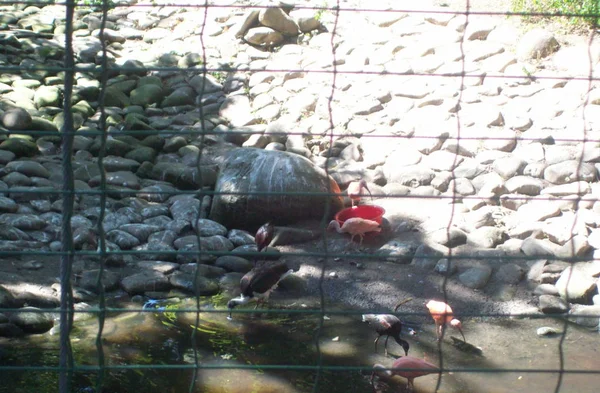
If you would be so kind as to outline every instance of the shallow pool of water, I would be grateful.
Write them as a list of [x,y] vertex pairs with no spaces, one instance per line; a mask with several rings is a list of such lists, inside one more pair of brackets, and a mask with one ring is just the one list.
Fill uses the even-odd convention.
[[[375,353],[373,343],[376,333],[360,320],[360,315],[326,315],[321,326],[318,314],[235,314],[233,321],[227,321],[225,313],[179,313],[178,308],[194,307],[193,303],[168,305],[165,309],[148,312],[134,311],[107,315],[100,343],[106,366],[113,367],[100,374],[94,370],[76,371],[73,381],[73,392],[95,393],[99,375],[102,377],[102,392],[169,393],[182,392],[229,393],[373,392],[369,382],[370,372],[359,367],[369,368],[376,362],[390,367],[394,358],[383,356],[383,338],[379,345],[379,353]],[[569,325],[562,345],[564,370],[581,373],[564,372],[559,386],[561,336],[538,337],[535,330],[542,325],[564,330],[563,321],[553,319],[509,319],[495,318],[486,320],[466,320],[464,324],[467,341],[482,349],[483,356],[463,352],[450,344],[450,330],[440,347],[434,339],[433,324],[428,322],[415,325],[418,336],[404,336],[411,346],[410,354],[438,364],[441,356],[444,367],[455,371],[442,373],[439,383],[439,392],[512,392],[597,392],[600,385],[600,335],[596,332]],[[47,334],[0,341],[0,367],[37,366],[54,367],[58,365],[58,335]],[[55,370],[0,370],[0,392],[56,392],[58,384]],[[76,366],[98,366],[98,352],[96,345],[98,323],[95,317],[77,322],[72,338]],[[403,392],[406,380],[397,376],[391,381],[376,380],[375,389],[380,392]],[[440,375],[434,374],[415,379],[416,392],[434,392]],[[392,354],[401,354],[401,348],[391,339],[388,347]],[[318,372],[312,367],[320,365],[334,368]]]

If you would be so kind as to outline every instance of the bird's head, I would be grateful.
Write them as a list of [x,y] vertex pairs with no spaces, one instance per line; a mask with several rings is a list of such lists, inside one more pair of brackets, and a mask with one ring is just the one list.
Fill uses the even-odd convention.
[[336,220],[332,220],[329,224],[327,228],[327,230],[332,230],[339,229],[340,227],[340,225],[338,221]]
[[363,314],[362,317],[362,322],[369,322],[374,319],[374,314]]
[[228,309],[230,309],[230,310],[234,308],[238,305],[238,302],[235,301],[235,299],[231,299],[227,304]]
[[403,348],[405,352],[405,356],[408,356],[408,354],[410,347],[409,343],[406,341],[402,340],[400,343],[400,344]]
[[381,377],[391,377],[392,373],[388,368],[383,365],[379,364],[375,364],[373,367],[373,371],[371,377],[371,385],[375,375],[377,375]]
[[460,330],[462,330],[462,324],[460,320],[456,319],[452,319],[450,322],[450,325],[454,328]]

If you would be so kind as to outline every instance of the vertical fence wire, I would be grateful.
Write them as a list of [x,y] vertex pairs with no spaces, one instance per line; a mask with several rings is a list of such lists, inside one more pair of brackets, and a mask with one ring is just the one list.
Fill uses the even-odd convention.
[[[318,287],[319,291],[319,313],[317,314],[319,318],[317,329],[315,336],[315,346],[317,354],[316,372],[312,392],[315,393],[319,392],[319,384],[321,379],[323,362],[323,355],[320,342],[324,326],[326,309],[325,304],[325,292],[323,286],[330,256],[327,241],[327,231],[326,227],[331,211],[331,198],[327,197],[325,207],[321,221],[321,237],[325,256],[322,263],[320,271]],[[325,161],[325,174],[327,182],[327,190],[329,194],[333,193],[330,177],[329,168],[329,162],[333,145],[334,131],[333,108],[332,108],[334,96],[336,92],[338,70],[336,62],[336,46],[335,39],[340,18],[340,0],[336,0],[336,6],[332,9],[335,13],[330,42],[331,48],[333,72],[331,74],[331,90],[327,98],[327,109],[329,126],[328,130],[329,144],[328,149],[329,153]]]
[[63,254],[61,258],[60,273],[61,294],[60,299],[60,353],[59,364],[60,368],[59,381],[59,389],[61,393],[67,393],[71,391],[73,371],[73,354],[70,339],[70,334],[73,324],[73,295],[71,277],[72,273],[73,247],[71,220],[73,214],[74,194],[74,184],[72,162],[72,150],[75,131],[73,121],[73,115],[71,109],[71,101],[74,79],[74,67],[75,63],[72,38],[73,38],[73,19],[75,4],[73,0],[68,0],[66,6],[65,53],[64,112],[64,125],[62,131],[63,192],[61,241]]

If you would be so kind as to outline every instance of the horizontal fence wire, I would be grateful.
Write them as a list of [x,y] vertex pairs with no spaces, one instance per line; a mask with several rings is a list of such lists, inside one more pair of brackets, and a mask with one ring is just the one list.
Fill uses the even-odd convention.
[[[0,341],[0,373],[31,372],[40,375],[50,372],[57,377],[59,392],[109,391],[112,378],[119,379],[119,372],[132,371],[140,375],[149,370],[165,371],[174,380],[183,378],[179,371],[188,371],[188,392],[206,391],[196,385],[206,370],[247,370],[264,374],[269,371],[294,372],[312,372],[312,379],[294,391],[335,392],[329,373],[337,372],[340,379],[351,373],[364,376],[352,391],[360,391],[374,366],[366,361],[333,366],[326,361],[327,322],[335,317],[360,319],[362,314],[392,314],[407,320],[430,320],[429,312],[391,311],[382,307],[365,309],[336,308],[329,300],[325,288],[329,273],[340,259],[355,259],[372,265],[390,261],[391,255],[366,253],[358,250],[340,252],[330,245],[331,234],[326,230],[334,208],[329,197],[320,222],[318,240],[322,251],[307,249],[259,252],[251,251],[235,252],[204,249],[199,230],[194,231],[196,242],[193,249],[169,250],[109,250],[105,220],[109,212],[109,197],[170,196],[188,195],[199,199],[192,226],[201,219],[203,198],[223,196],[253,196],[340,197],[329,183],[327,192],[257,191],[217,191],[204,185],[203,158],[211,137],[221,137],[222,131],[207,129],[204,120],[218,115],[206,112],[202,103],[187,106],[188,112],[195,114],[200,123],[178,129],[134,130],[108,123],[113,109],[104,103],[114,75],[166,73],[204,77],[216,73],[287,73],[320,74],[329,78],[324,88],[327,100],[328,128],[319,140],[325,147],[323,170],[328,178],[335,168],[333,145],[341,137],[386,138],[407,141],[434,139],[438,136],[383,131],[366,134],[353,134],[339,129],[334,122],[335,100],[344,94],[340,89],[340,77],[349,76],[458,78],[460,82],[454,102],[462,103],[467,82],[483,78],[494,80],[588,82],[588,92],[599,78],[592,71],[593,56],[589,48],[590,76],[512,75],[469,71],[466,66],[465,35],[459,40],[461,70],[449,72],[405,72],[339,69],[336,40],[340,23],[345,16],[365,13],[423,15],[464,15],[466,27],[477,16],[513,18],[522,17],[558,20],[574,18],[591,21],[591,30],[596,30],[597,13],[531,12],[505,12],[470,10],[472,1],[466,0],[464,11],[405,7],[400,3],[384,10],[370,6],[350,7],[346,1],[326,1],[321,5],[294,4],[294,9],[331,13],[331,67],[323,69],[316,65],[294,68],[253,68],[229,64],[217,67],[210,67],[207,55],[210,37],[205,34],[209,10],[216,9],[259,11],[287,4],[242,4],[229,1],[162,2],[134,3],[105,0],[81,1],[0,1],[0,6],[29,7],[61,6],[65,9],[64,64],[12,65],[0,60],[0,76],[42,71],[65,76],[61,86],[64,123],[60,131],[37,130],[1,131],[8,137],[13,134],[35,138],[49,137],[58,138],[61,144],[62,189],[48,187],[43,191],[25,186],[9,186],[0,192],[11,199],[37,194],[41,200],[61,199],[60,250],[20,250],[33,244],[16,247],[0,240],[0,263],[9,263],[8,258],[34,256],[59,258],[60,306],[56,308],[0,308],[0,314],[59,314],[58,345],[50,348],[55,354],[54,361],[43,365],[10,363],[3,358],[3,349],[17,343]],[[287,318],[312,318],[311,335],[304,344],[314,345],[315,353],[310,364],[297,364],[293,345],[284,364],[216,362],[207,359],[204,333],[219,335],[213,326],[207,326],[203,316],[230,314],[224,304],[217,307],[198,294],[190,297],[194,302],[175,306],[167,301],[158,300],[133,302],[123,307],[112,306],[110,293],[105,290],[104,278],[110,272],[108,258],[116,257],[158,258],[184,258],[195,264],[194,283],[201,278],[200,267],[207,257],[238,256],[254,260],[261,258],[310,258],[318,262],[316,305],[261,309],[260,314],[288,324]],[[126,67],[110,63],[109,41],[101,40],[95,65],[80,63],[73,42],[76,10],[89,9],[100,15],[99,37],[106,37],[110,11],[132,6],[139,12],[152,12],[162,7],[203,10],[202,20],[198,20],[200,47],[201,64],[186,68],[167,66]],[[175,192],[113,188],[106,165],[108,140],[124,137],[146,138],[151,136],[166,138],[181,136],[194,137],[190,144],[198,148],[194,166],[188,167],[198,186],[179,187]],[[567,335],[573,332],[567,311],[553,314],[455,311],[453,316],[480,321],[491,319],[505,321],[551,319],[561,324],[555,367],[507,368],[488,363],[473,367],[451,357],[442,341],[428,346],[426,351],[435,358],[438,369],[435,390],[450,391],[442,384],[448,374],[549,374],[556,377],[555,392],[570,392],[563,379],[569,375],[600,376],[600,368],[576,367],[566,356]],[[105,344],[116,315],[130,315],[134,313],[155,318],[166,328],[186,332],[181,340],[190,342],[191,353],[168,364],[154,363],[152,356],[144,354],[119,357]],[[72,100],[77,74],[95,77],[99,82],[97,130],[76,130]],[[73,142],[76,136],[94,138],[101,143],[97,153],[98,185],[96,189],[79,189],[75,187]],[[84,197],[97,197],[99,210],[96,220],[97,249],[76,250],[73,243],[73,219],[77,203]],[[400,193],[372,193],[373,197],[396,198],[400,201],[423,200],[447,200],[452,203],[445,230],[449,233],[459,214],[454,206],[460,201],[484,201],[499,204],[503,196],[459,195],[455,187],[442,195],[407,195]],[[84,257],[96,257],[95,304],[77,309],[74,265]],[[484,260],[496,263],[556,259],[545,254],[514,255],[476,254],[450,247],[444,257],[450,265],[463,261]],[[578,134],[552,136],[553,144],[580,142],[577,175],[582,170],[585,144],[600,143],[600,135],[589,134],[585,111],[581,111],[582,124],[573,125]],[[443,139],[456,142],[487,141],[539,142],[542,137],[517,134],[513,137],[463,135],[464,127],[459,110],[453,121],[457,132]],[[79,315],[96,317],[94,353],[84,360],[75,348],[81,333]],[[578,194],[574,196],[537,195],[535,201],[597,201],[598,197]],[[570,264],[598,261],[598,255],[577,256],[574,252],[560,260]],[[445,274],[438,289],[442,301],[449,302],[452,283]],[[0,32],[0,43],[8,41],[10,35],[30,30],[4,27]],[[233,316],[248,318],[257,312],[249,308],[233,310]],[[389,358],[385,369],[401,372],[422,370],[406,366],[393,367]],[[194,318],[185,320],[186,330],[176,326],[177,317],[192,313]],[[271,136],[312,136],[304,132],[272,132]],[[263,132],[241,127],[235,134],[252,136]],[[58,34],[41,32],[31,35],[38,39],[55,39]],[[512,195],[510,201],[529,201],[530,196]],[[588,313],[577,318],[597,320],[600,315]],[[439,255],[419,255],[423,259],[441,260]],[[27,345],[48,348],[33,338]],[[229,360],[215,349],[212,357]],[[85,386],[81,374],[93,374]],[[589,94],[585,94],[583,108],[590,106]],[[592,31],[588,44],[591,49],[595,35]],[[9,223],[0,214],[0,226]],[[207,95],[204,83],[199,96]],[[359,338],[369,341],[373,336]],[[143,341],[138,351],[144,351]]]

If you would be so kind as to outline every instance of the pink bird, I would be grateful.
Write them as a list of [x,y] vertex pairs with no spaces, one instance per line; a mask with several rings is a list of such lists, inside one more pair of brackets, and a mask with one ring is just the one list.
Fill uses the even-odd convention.
[[328,226],[328,230],[335,229],[339,233],[349,233],[351,236],[350,242],[352,242],[355,236],[360,236],[360,244],[362,245],[363,238],[365,233],[372,232],[381,232],[381,228],[380,224],[375,221],[354,217],[346,220],[341,227],[337,220],[332,220]]
[[371,197],[372,201],[372,195],[367,185],[366,181],[361,179],[360,181],[356,182],[351,182],[348,187],[347,190],[348,195],[351,200],[352,207],[354,207],[355,200],[358,206],[361,199],[362,194],[363,190],[367,191]]
[[462,330],[462,325],[459,320],[454,318],[452,308],[447,304],[443,302],[432,300],[430,300],[426,305],[431,315],[435,322],[436,326],[436,333],[438,341],[442,338],[443,332],[447,323],[452,327],[456,329],[461,333],[464,342],[466,342],[464,334]]
[[[401,357],[395,360],[392,365],[392,370],[387,369],[386,367],[380,364],[375,364],[373,367],[373,372],[370,381],[372,386],[375,374],[381,377],[391,378],[397,375],[405,378],[408,380],[407,385],[407,391],[412,392],[414,388],[414,379],[421,376],[440,372],[438,367],[424,360],[409,356]],[[403,369],[409,369],[407,370],[401,370]]]

